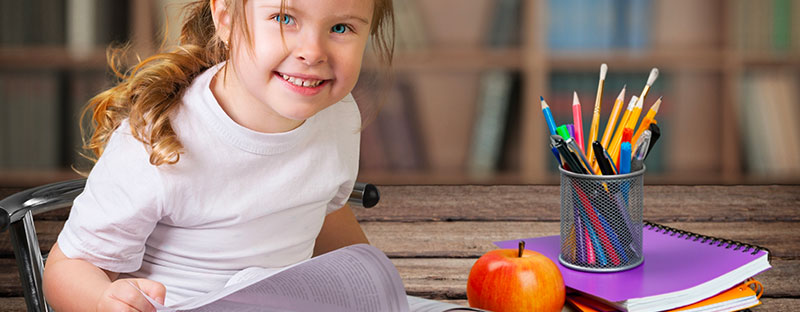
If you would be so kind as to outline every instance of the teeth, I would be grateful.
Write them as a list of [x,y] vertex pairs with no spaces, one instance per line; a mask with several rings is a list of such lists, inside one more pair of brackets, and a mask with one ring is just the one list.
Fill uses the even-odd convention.
[[321,84],[322,80],[310,80],[312,79],[305,80],[300,78],[289,76],[285,74],[281,74],[282,78],[290,83],[291,83],[298,86],[307,87],[315,87]]

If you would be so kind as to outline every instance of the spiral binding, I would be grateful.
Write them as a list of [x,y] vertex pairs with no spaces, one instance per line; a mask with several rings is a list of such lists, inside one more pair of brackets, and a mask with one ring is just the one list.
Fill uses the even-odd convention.
[[732,250],[737,251],[741,249],[742,252],[748,252],[752,250],[751,255],[757,254],[759,250],[763,250],[767,252],[768,260],[771,255],[768,248],[727,239],[710,236],[678,229],[652,222],[644,220],[644,227],[651,230],[655,229],[656,233],[663,231],[664,235],[668,234],[671,236],[677,235],[677,238],[687,237],[687,239],[691,238],[695,241],[701,240],[700,243],[704,243],[708,242],[709,245],[716,245],[719,247],[724,247],[728,249],[736,247]]

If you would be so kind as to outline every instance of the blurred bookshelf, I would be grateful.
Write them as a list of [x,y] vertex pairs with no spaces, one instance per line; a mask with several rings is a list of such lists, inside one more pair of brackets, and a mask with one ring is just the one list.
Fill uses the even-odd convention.
[[[500,1],[478,0],[405,0],[396,17],[398,25],[423,25],[397,29],[399,39],[394,66],[395,76],[413,92],[401,98],[388,98],[383,108],[398,106],[415,113],[416,119],[404,116],[419,135],[415,143],[391,149],[424,155],[415,167],[377,161],[399,142],[386,133],[381,118],[392,119],[392,114],[381,116],[365,129],[361,177],[379,184],[477,184],[558,184],[555,162],[547,147],[547,130],[540,110],[539,95],[546,97],[558,124],[572,123],[572,90],[577,91],[581,102],[585,137],[589,131],[601,62],[610,66],[603,94],[600,134],[622,85],[627,84],[626,105],[631,96],[641,94],[651,68],[658,67],[661,73],[643,104],[646,111],[660,95],[664,100],[656,117],[663,133],[648,161],[647,184],[800,184],[800,138],[794,122],[800,115],[800,0],[743,1],[641,0],[516,0]],[[491,88],[481,79],[499,71],[512,74],[515,86],[506,90],[511,96],[484,97]],[[476,126],[486,118],[487,107],[507,113],[489,131]],[[488,165],[475,160],[481,148],[497,150]],[[492,145],[480,140],[480,132],[502,132]],[[784,139],[761,140],[778,128]]]
[[[582,103],[584,131],[588,133],[601,62],[610,66],[603,94],[600,133],[604,129],[613,101],[623,85],[627,84],[626,101],[641,92],[651,67],[658,67],[661,73],[644,103],[645,111],[661,95],[664,101],[656,118],[663,132],[648,162],[647,184],[731,184],[800,183],[800,126],[795,122],[800,114],[800,0],[708,0],[394,0],[397,42],[391,82],[382,80],[374,56],[367,54],[359,83],[353,93],[366,114],[377,105],[382,110],[362,132],[360,180],[378,184],[557,184],[558,178],[554,160],[547,147],[548,134],[540,109],[539,96],[545,96],[559,124],[571,123],[571,91],[577,91]],[[156,51],[166,19],[173,39],[180,22],[173,14],[184,0],[36,0],[2,2],[0,21],[0,185],[34,185],[75,176],[70,167],[80,162],[79,110],[90,97],[114,81],[105,62],[105,47],[112,42],[131,41],[134,53],[145,56]],[[770,134],[780,128],[782,139]]]

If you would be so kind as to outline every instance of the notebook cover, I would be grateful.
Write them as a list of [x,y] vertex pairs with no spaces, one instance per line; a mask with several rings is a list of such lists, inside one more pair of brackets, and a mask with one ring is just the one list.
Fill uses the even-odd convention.
[[[645,226],[643,230],[643,248],[644,260],[642,264],[630,270],[606,273],[590,273],[570,269],[562,265],[558,260],[560,249],[559,235],[525,239],[525,248],[541,253],[554,261],[560,270],[566,286],[582,292],[596,296],[612,302],[620,302],[634,298],[641,298],[684,290],[701,284],[725,274],[765,255],[767,251],[759,250],[754,254],[751,247],[749,252],[741,252],[745,249],[733,250],[737,247],[725,248],[726,244],[719,246],[715,242],[712,246],[708,242],[694,241],[695,237],[672,235],[661,229]],[[517,249],[519,240],[495,241],[495,245],[501,248]]]
[[[690,305],[682,307],[677,309],[669,310],[669,312],[676,312],[683,311],[720,304],[736,300],[749,297],[757,302],[758,300],[756,293],[750,287],[746,286],[746,283],[742,283],[726,291],[715,296]],[[751,307],[755,305],[750,305],[746,307],[741,307],[742,309]]]

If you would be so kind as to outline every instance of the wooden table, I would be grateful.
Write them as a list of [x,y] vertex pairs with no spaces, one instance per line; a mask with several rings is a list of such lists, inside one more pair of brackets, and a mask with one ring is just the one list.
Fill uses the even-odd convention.
[[[466,304],[465,284],[470,268],[479,256],[494,248],[493,241],[559,234],[559,186],[381,186],[382,199],[378,206],[370,209],[356,208],[355,212],[371,243],[384,251],[398,268],[409,294]],[[752,310],[759,311],[796,311],[800,305],[800,186],[646,186],[644,219],[689,231],[746,242],[769,248],[772,254],[772,269],[758,276],[766,290],[762,298],[763,304]],[[25,311],[24,303],[7,233],[0,234],[0,311]],[[44,216],[36,222],[43,249],[50,249],[63,223],[66,213],[62,211]],[[1,197],[14,190],[0,188]]]

